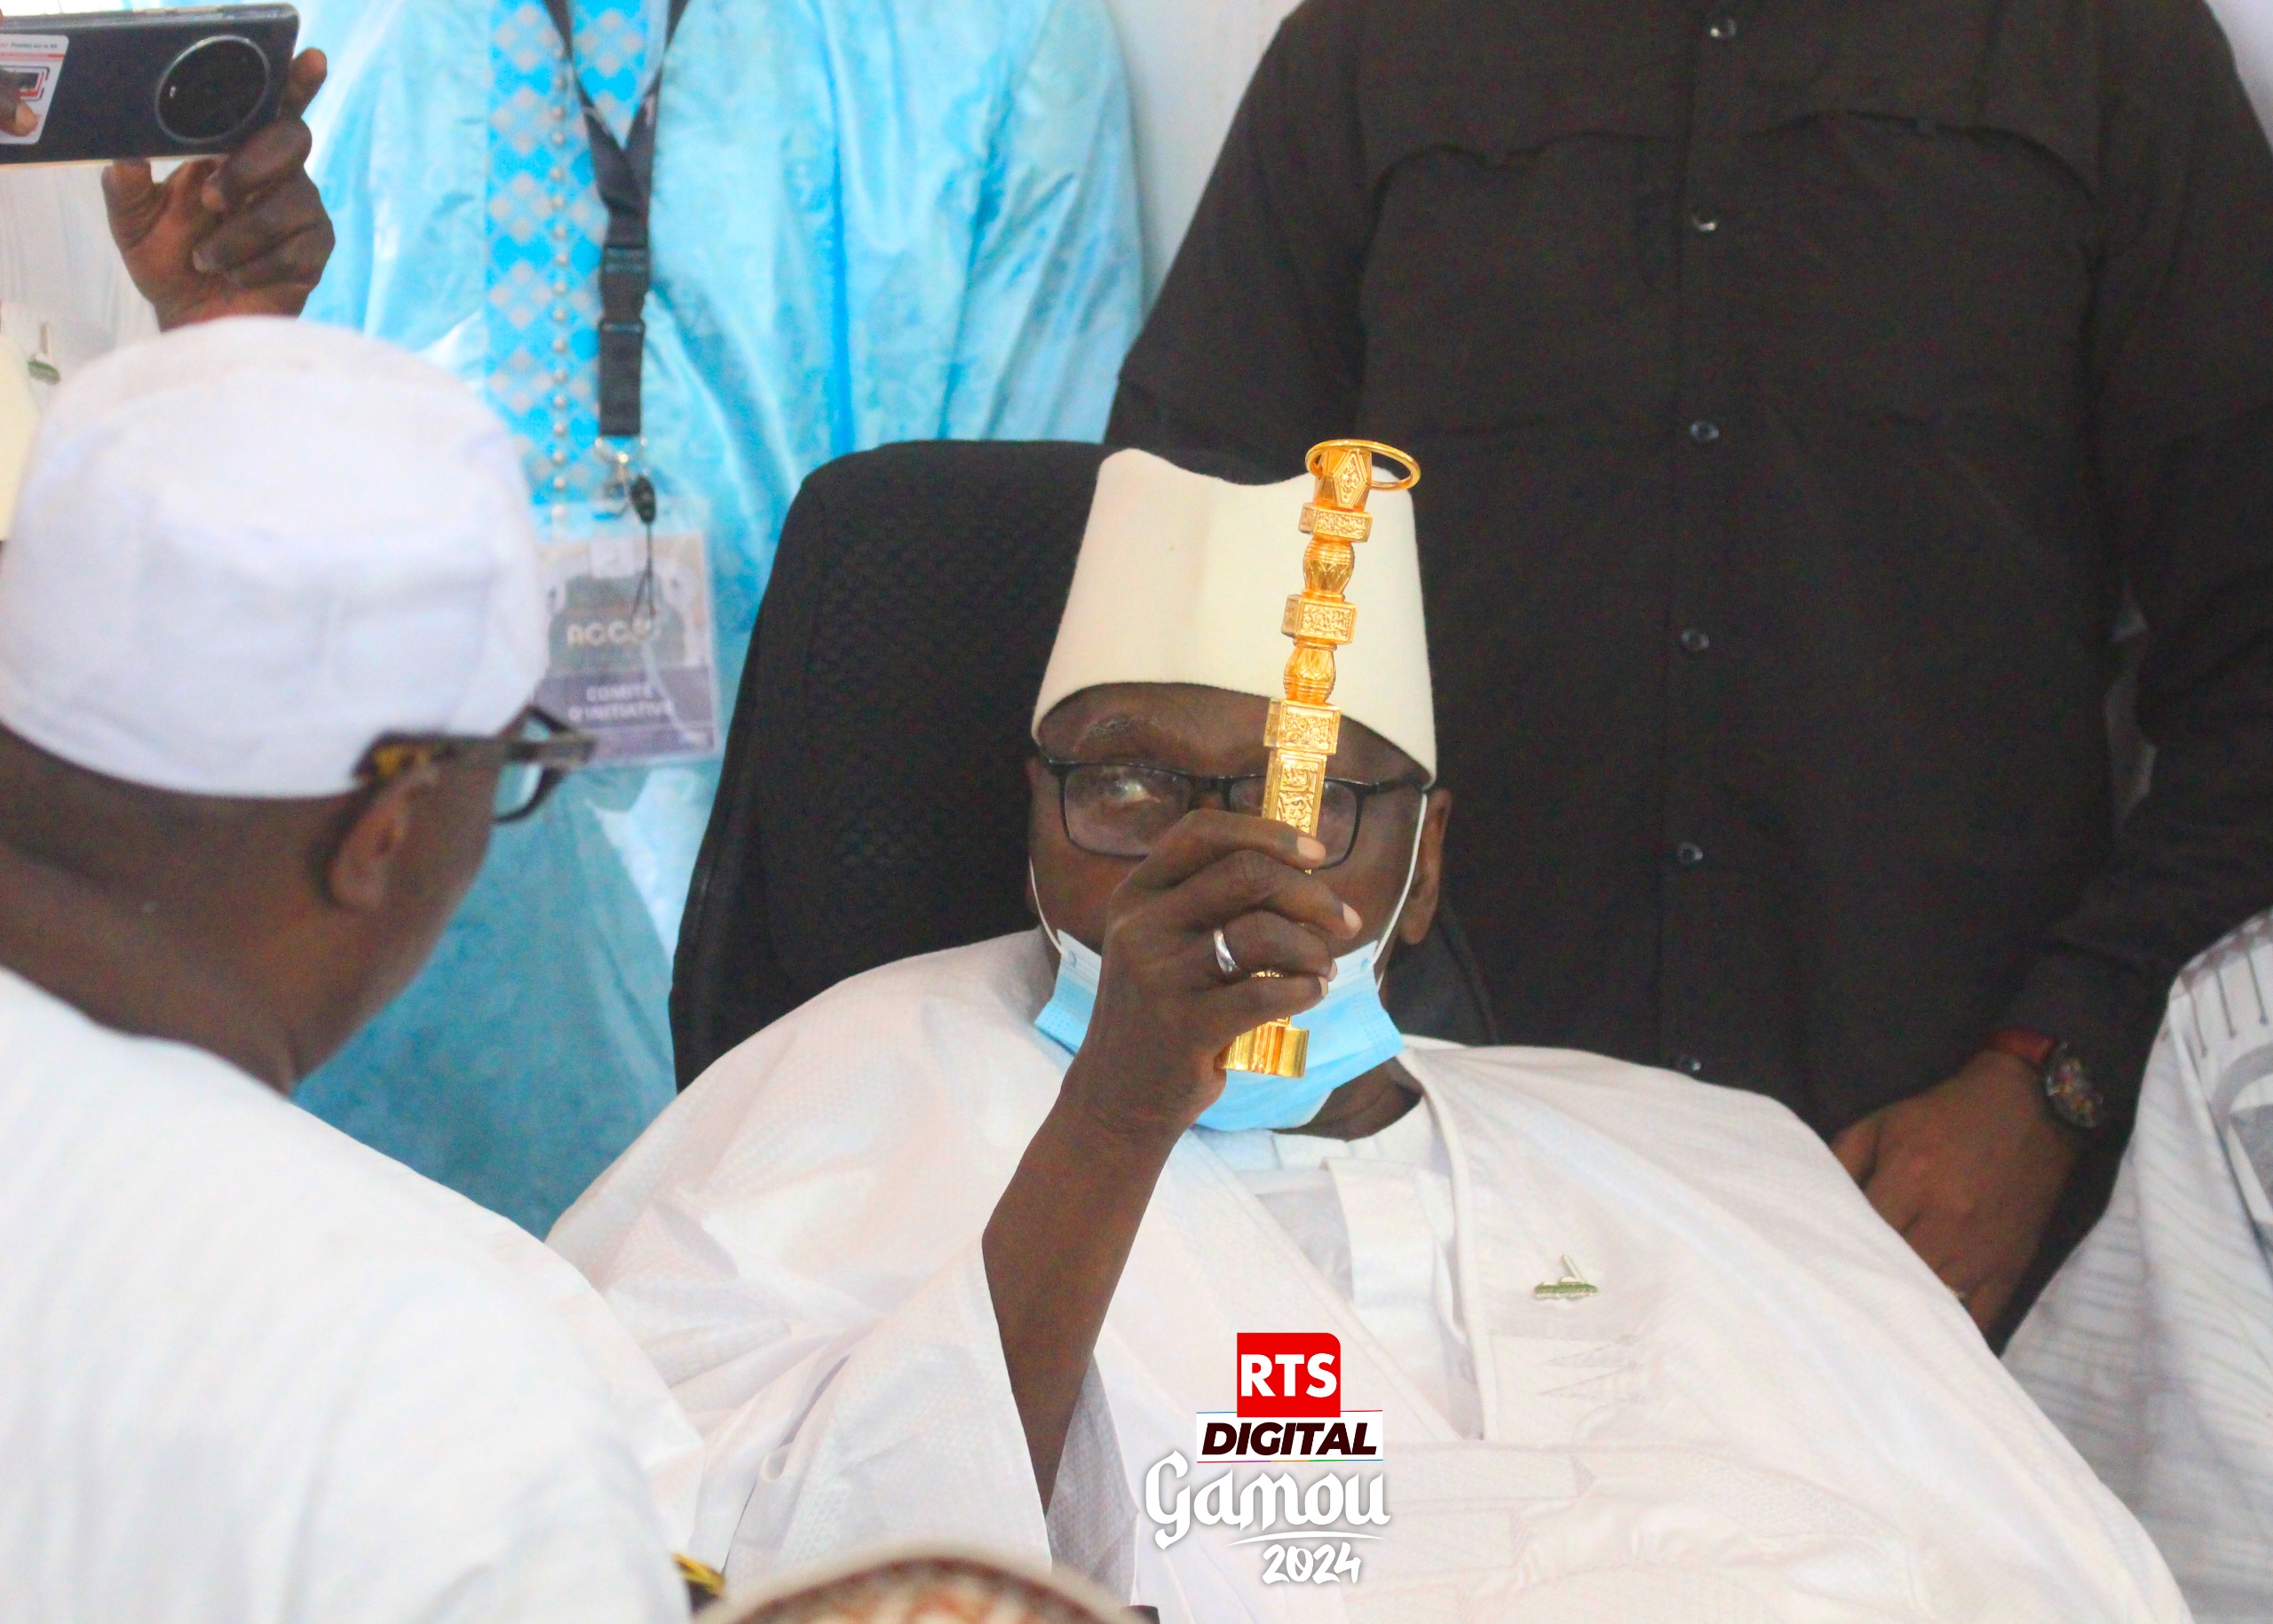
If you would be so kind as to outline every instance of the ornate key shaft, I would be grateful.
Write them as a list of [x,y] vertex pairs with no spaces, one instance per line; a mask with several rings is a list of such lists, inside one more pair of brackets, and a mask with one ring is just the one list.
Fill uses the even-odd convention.
[[[1319,826],[1327,764],[1336,749],[1341,712],[1330,701],[1336,678],[1336,648],[1353,640],[1357,609],[1344,595],[1356,562],[1355,544],[1366,540],[1374,522],[1365,508],[1372,491],[1410,488],[1419,479],[1418,464],[1406,454],[1377,442],[1337,439],[1312,447],[1305,462],[1316,482],[1314,499],[1301,511],[1300,529],[1312,537],[1303,556],[1303,590],[1287,599],[1280,629],[1295,644],[1284,669],[1284,698],[1271,704],[1263,742],[1270,748],[1262,813],[1315,836]],[[1285,1077],[1301,1077],[1306,1067],[1307,1031],[1282,1018],[1255,1028],[1233,1041],[1222,1056],[1225,1069]],[[1404,466],[1403,479],[1375,482],[1372,459],[1379,454]]]

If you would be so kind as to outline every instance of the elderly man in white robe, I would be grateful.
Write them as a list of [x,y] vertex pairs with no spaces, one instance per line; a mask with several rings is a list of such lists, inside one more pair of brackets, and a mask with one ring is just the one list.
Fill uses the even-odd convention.
[[691,1488],[697,1439],[576,1272],[527,1235],[291,1107],[284,1095],[413,975],[480,862],[493,815],[531,806],[582,741],[547,738],[527,709],[544,661],[545,619],[522,479],[508,430],[455,381],[421,360],[339,330],[265,317],[194,327],[99,360],[64,384],[35,445],[15,532],[0,552],[0,1615],[15,1624],[90,1619],[305,1624],[665,1624],[687,1610],[651,1474]]
[[[1433,784],[1434,731],[1410,503],[1382,496],[1350,590],[1359,618],[1334,696],[1345,716],[1316,838],[1256,816],[1265,703],[1281,691],[1279,606],[1301,576],[1303,481],[1242,488],[1129,451],[1106,459],[1034,720],[1029,842],[1038,931],[887,966],[843,984],[748,1041],[698,1080],[553,1232],[653,1358],[707,1438],[694,1551],[738,1577],[896,1537],[970,1540],[1077,1565],[1167,1620],[2180,1620],[2184,1606],[2143,1533],[2002,1371],[1962,1311],[1796,1118],[1764,1098],[1579,1053],[1459,1048],[1399,1037],[1375,990],[1383,955],[1430,927],[1451,796]],[[1294,1081],[1223,1072],[1216,1058],[1236,1034],[1279,1015],[1311,1030],[1308,1074]]]

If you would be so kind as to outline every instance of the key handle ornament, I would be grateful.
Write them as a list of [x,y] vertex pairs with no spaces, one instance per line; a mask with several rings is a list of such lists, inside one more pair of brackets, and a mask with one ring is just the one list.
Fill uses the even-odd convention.
[[[1284,699],[1271,703],[1264,739],[1269,752],[1262,813],[1313,836],[1317,831],[1327,762],[1336,749],[1341,712],[1330,701],[1336,678],[1336,648],[1353,640],[1357,611],[1344,594],[1354,571],[1357,544],[1368,538],[1374,519],[1365,510],[1372,492],[1409,489],[1420,480],[1420,467],[1409,455],[1386,445],[1363,440],[1334,440],[1312,447],[1305,463],[1316,483],[1312,501],[1303,508],[1298,527],[1311,538],[1303,556],[1303,588],[1287,599],[1280,629],[1295,644],[1284,670]],[[1303,1077],[1306,1069],[1307,1031],[1282,1018],[1255,1028],[1234,1040],[1220,1058],[1226,1070],[1289,1078]],[[1373,464],[1378,456],[1402,466],[1403,478],[1376,479]]]

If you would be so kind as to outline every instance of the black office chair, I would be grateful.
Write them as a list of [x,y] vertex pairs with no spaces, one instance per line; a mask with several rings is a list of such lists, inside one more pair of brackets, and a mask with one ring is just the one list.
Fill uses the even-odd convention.
[[[850,456],[812,474],[790,510],[748,656],[712,815],[698,859],[674,968],[670,1017],[681,1087],[741,1041],[841,979],[902,957],[985,939],[1031,925],[1024,900],[1030,715],[1062,611],[1105,447],[1071,442],[916,442]],[[1393,961],[1386,997],[1403,1030],[1477,1043],[1493,1041],[1488,1005],[1457,925],[1445,909],[1429,941]]]

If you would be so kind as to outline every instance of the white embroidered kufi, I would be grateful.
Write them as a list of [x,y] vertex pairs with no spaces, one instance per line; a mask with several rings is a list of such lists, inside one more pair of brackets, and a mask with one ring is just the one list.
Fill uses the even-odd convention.
[[[1191,683],[1278,700],[1292,645],[1279,629],[1284,601],[1303,585],[1302,557],[1310,539],[1298,529],[1299,514],[1316,487],[1308,475],[1275,484],[1247,487],[1184,470],[1150,453],[1127,449],[1103,461],[1068,599],[1033,717],[1034,728],[1064,699],[1088,687],[1113,683]],[[1376,492],[1370,499],[1372,536],[1357,546],[1357,566],[1346,595],[1357,607],[1355,641],[1339,649],[1333,704],[1409,755],[1433,777],[1437,764],[1432,696],[1412,503],[1405,492]]]
[[63,385],[36,439],[12,535],[0,552],[0,723],[51,754],[105,775],[180,793],[318,797],[353,788],[355,766],[382,733],[496,733],[527,704],[546,664],[546,622],[526,482],[507,427],[457,379],[407,353],[339,329],[275,319],[239,319],[191,328],[110,354]]

